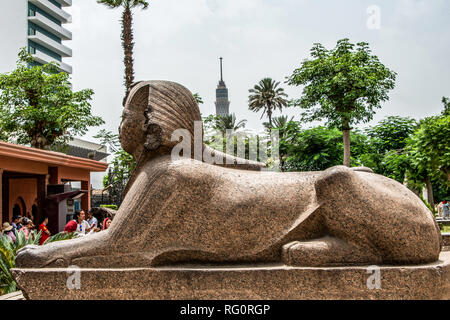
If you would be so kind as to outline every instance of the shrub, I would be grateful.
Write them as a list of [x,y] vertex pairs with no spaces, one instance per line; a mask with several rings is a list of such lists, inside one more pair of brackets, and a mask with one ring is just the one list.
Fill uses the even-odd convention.
[[[32,231],[27,241],[22,230],[17,235],[15,243],[6,235],[0,234],[0,295],[11,293],[17,291],[17,286],[10,272],[11,268],[15,268],[15,258],[18,251],[28,245],[38,245],[40,240],[41,232]],[[71,239],[77,237],[77,233],[64,233],[59,233],[47,239],[44,243],[44,245],[52,242]]]
[[117,211],[118,210],[118,206],[116,205],[100,205],[101,209],[102,208],[112,209]]

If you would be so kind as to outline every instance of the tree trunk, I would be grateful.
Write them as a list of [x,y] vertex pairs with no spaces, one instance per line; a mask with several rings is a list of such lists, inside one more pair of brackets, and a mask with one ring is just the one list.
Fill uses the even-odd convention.
[[270,131],[272,128],[272,112],[271,107],[269,104],[267,111],[268,116],[269,120]]
[[344,166],[350,167],[351,165],[350,159],[351,155],[350,148],[350,129],[344,129],[342,130],[343,134],[344,152]]
[[28,135],[31,139],[30,143],[32,148],[41,149],[45,149],[48,143],[47,139],[45,138],[43,134],[45,126],[46,125],[40,122],[37,122],[32,130],[28,131]]
[[433,213],[434,213],[435,206],[434,199],[433,189],[430,177],[428,175],[425,180],[426,184],[427,192],[427,200],[431,207],[432,207]]
[[133,53],[133,49],[134,45],[133,41],[132,20],[132,13],[130,7],[126,6],[123,13],[122,22],[122,43],[124,51],[125,76],[126,95],[130,91],[131,85],[134,81]]

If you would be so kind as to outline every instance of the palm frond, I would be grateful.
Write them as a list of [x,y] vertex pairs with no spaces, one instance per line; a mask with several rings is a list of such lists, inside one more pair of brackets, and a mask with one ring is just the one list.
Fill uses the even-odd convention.
[[70,233],[62,232],[48,238],[43,244],[44,245],[54,242],[60,241],[73,239],[78,237],[78,234],[75,232]]
[[[10,272],[11,269],[15,267],[15,261],[16,253],[22,248],[28,245],[38,245],[41,236],[41,232],[32,231],[29,235],[29,239],[25,239],[25,235],[23,231],[20,231],[17,235],[15,243],[6,235],[0,234],[0,295],[11,293],[17,291],[17,286]],[[72,239],[78,236],[76,233],[72,233],[68,234],[63,232],[48,238],[44,244],[59,241]]]
[[149,5],[148,1],[142,0],[97,0],[97,3],[102,4],[108,7],[109,8],[114,9],[120,7],[129,8],[142,7],[143,9],[147,9]]
[[6,262],[4,263],[10,264],[9,261],[13,261],[14,259],[14,245],[12,241],[8,236],[0,234],[0,259],[1,259]]
[[15,267],[15,258],[14,245],[11,239],[7,235],[0,234],[0,290],[2,294],[7,294],[15,291],[16,286],[15,282],[9,270]]
[[20,249],[24,247],[26,242],[25,235],[22,229],[17,233],[16,240],[14,247],[14,253],[15,253]]
[[236,116],[234,113],[228,115],[218,116],[214,123],[213,128],[217,130],[223,134],[225,134],[227,130],[230,130],[237,131],[241,129],[245,128],[247,120],[244,119],[237,122]]

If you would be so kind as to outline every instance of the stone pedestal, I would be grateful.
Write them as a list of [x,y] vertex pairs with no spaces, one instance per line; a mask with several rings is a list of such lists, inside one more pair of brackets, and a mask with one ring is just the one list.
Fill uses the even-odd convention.
[[[383,266],[378,269],[369,266],[310,268],[287,267],[282,265],[269,265],[254,267],[239,266],[227,267],[184,266],[165,268],[109,269],[14,269],[13,273],[26,298],[31,299],[152,299],[265,299],[282,300],[337,299],[450,299],[450,252],[442,252],[438,262],[419,266]],[[380,282],[376,283],[378,274]]]

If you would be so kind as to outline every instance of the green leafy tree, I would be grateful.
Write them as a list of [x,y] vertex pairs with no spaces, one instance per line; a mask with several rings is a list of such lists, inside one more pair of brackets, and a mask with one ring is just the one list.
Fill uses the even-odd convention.
[[104,178],[104,187],[112,186],[109,190],[110,203],[120,207],[125,195],[124,193],[128,182],[136,165],[134,158],[129,154],[123,150],[121,150],[115,154],[113,160],[110,164],[110,168],[107,175]]
[[[329,128],[321,126],[302,130],[299,122],[290,121],[284,129],[285,133],[280,140],[280,154],[287,154],[286,158],[282,167],[282,171],[321,171],[342,163],[343,150],[342,135],[338,129],[334,128]],[[355,165],[361,165],[359,158],[361,154],[367,153],[367,142],[368,138],[362,133],[356,131],[350,136],[355,147],[354,157],[351,162]]]
[[288,132],[293,132],[292,127],[297,125],[297,123],[293,121],[293,116],[289,121],[288,116],[281,116],[273,118],[273,124],[272,126],[267,122],[262,123],[266,129],[268,134],[270,135],[272,130],[278,130],[278,137],[280,142],[279,145],[279,159],[280,163],[279,164],[281,171],[286,171],[286,161],[288,154],[288,149],[289,143],[287,143],[286,139],[288,136]]
[[[268,137],[253,134],[245,130],[239,130],[245,128],[245,124],[247,120],[242,120],[238,122],[234,115],[226,116],[227,120],[223,119],[222,116],[210,115],[206,117],[203,117],[204,137],[204,143],[214,149],[239,157],[244,157],[247,159],[260,161],[259,146],[267,141]],[[256,159],[250,159],[250,143],[255,144],[251,147],[256,149],[252,151],[256,153]],[[245,152],[240,151],[238,155],[238,144],[245,147]],[[231,136],[226,136],[226,131],[227,129],[235,131]],[[271,157],[269,153],[267,157]]]
[[436,174],[440,174],[447,183],[450,183],[450,115],[427,118],[421,122],[421,126],[415,133],[412,138],[412,149],[416,154],[416,164],[426,164],[430,171]]
[[341,151],[342,145],[340,133],[337,129],[329,129],[324,127],[320,127],[304,130],[300,130],[299,123],[295,126],[293,122],[288,129],[288,138],[280,143],[282,149],[286,149],[288,156],[286,160],[285,171],[320,171],[339,164],[342,158]]
[[376,125],[367,129],[366,132],[369,137],[375,140],[377,150],[381,155],[388,151],[394,150],[398,150],[400,151],[404,149],[406,145],[408,137],[415,132],[418,127],[417,121],[408,117],[390,116],[382,120]]
[[280,83],[275,81],[270,78],[263,78],[258,84],[254,86],[254,88],[249,90],[249,110],[256,112],[263,110],[261,118],[266,114],[267,114],[269,121],[269,125],[272,126],[272,116],[273,112],[277,109],[281,110],[288,105],[287,94],[285,93],[283,88],[278,87]]
[[[416,189],[420,191],[423,187],[424,184],[427,190],[428,199],[426,199],[433,209],[434,203],[433,188],[431,180],[432,180],[433,172],[431,165],[430,160],[420,147],[420,140],[420,135],[415,133],[408,139],[408,143],[405,149],[406,154],[408,158],[408,162],[405,163],[409,170],[407,171],[406,176],[408,183],[412,189]],[[420,129],[416,132],[420,131]]]
[[426,186],[428,197],[428,202],[434,209],[434,189],[444,189],[442,185],[436,188],[436,185],[445,184],[447,189],[450,187],[450,115],[447,115],[447,106],[443,98],[444,106],[444,112],[440,115],[423,119],[420,123],[420,127],[414,132],[408,140],[408,144],[405,150],[409,160],[408,180],[419,189],[422,183]]
[[123,8],[122,19],[122,36],[121,34],[122,45],[124,52],[125,79],[126,94],[129,91],[131,86],[134,81],[134,68],[133,51],[134,47],[133,38],[134,40],[133,31],[133,20],[132,9],[139,7],[147,9],[149,5],[148,1],[142,0],[97,0],[98,3],[103,4],[109,8],[113,9],[121,7]]
[[98,132],[99,133],[93,137],[100,140],[101,145],[106,145],[115,153],[119,152],[121,149],[121,145],[119,140],[119,136],[118,134],[114,134],[113,132],[103,129]]
[[47,149],[56,143],[65,143],[75,135],[82,135],[86,133],[89,127],[100,125],[104,123],[101,118],[92,115],[90,101],[94,92],[90,89],[74,92],[67,73],[59,72],[56,63],[45,64],[41,66],[32,66],[33,58],[23,48],[19,54],[17,67],[14,71],[0,75],[0,130],[2,138],[12,140],[20,144],[31,144],[33,148]]
[[450,99],[446,97],[443,97],[442,100],[443,105],[444,103],[444,108],[443,115],[450,115]]
[[402,183],[405,181],[409,161],[404,151],[409,137],[418,127],[418,123],[413,119],[406,117],[390,116],[380,121],[377,125],[367,128],[365,132],[368,138],[366,148],[366,152],[359,155],[358,157],[360,164],[371,168],[377,173],[396,180]]
[[412,176],[410,172],[414,172],[414,168],[412,167],[411,158],[405,150],[398,150],[389,150],[384,154],[380,156],[380,160],[376,163],[378,164],[377,170],[373,170],[377,173],[382,174],[401,183],[408,182],[408,187],[417,193],[421,190],[420,189],[419,185],[423,182],[421,181],[418,186],[417,179]]
[[119,135],[103,129],[93,138],[100,139],[102,145],[108,145],[114,153],[114,159],[111,161],[108,173],[104,178],[103,182],[104,188],[108,187],[109,197],[109,202],[119,207],[123,201],[125,189],[127,184],[136,165],[136,163],[132,155],[123,150],[120,144]]
[[[231,143],[231,139],[233,138],[234,152],[229,151],[229,153],[237,154],[237,143],[238,135],[240,136],[239,139],[243,139],[246,134],[247,133],[238,131],[245,128],[247,120],[243,120],[237,121],[235,114],[230,114],[228,115],[223,115],[219,116],[215,115],[211,115],[203,119],[204,129],[204,139],[205,143],[214,149],[225,152],[227,151],[227,143]],[[232,130],[232,135],[230,136],[227,135],[227,130]]]
[[368,122],[372,119],[376,109],[381,107],[381,102],[389,100],[388,92],[395,87],[396,73],[390,70],[379,61],[378,57],[372,54],[367,43],[362,42],[355,45],[349,42],[349,39],[338,40],[337,46],[330,51],[320,44],[315,44],[311,50],[312,59],[308,59],[303,62],[300,68],[296,69],[286,82],[290,85],[304,86],[302,98],[293,101],[292,105],[300,107],[305,110],[302,115],[303,121],[326,120],[329,127],[337,127],[342,131],[344,144],[344,165],[350,166],[350,133],[352,126],[362,122]]

